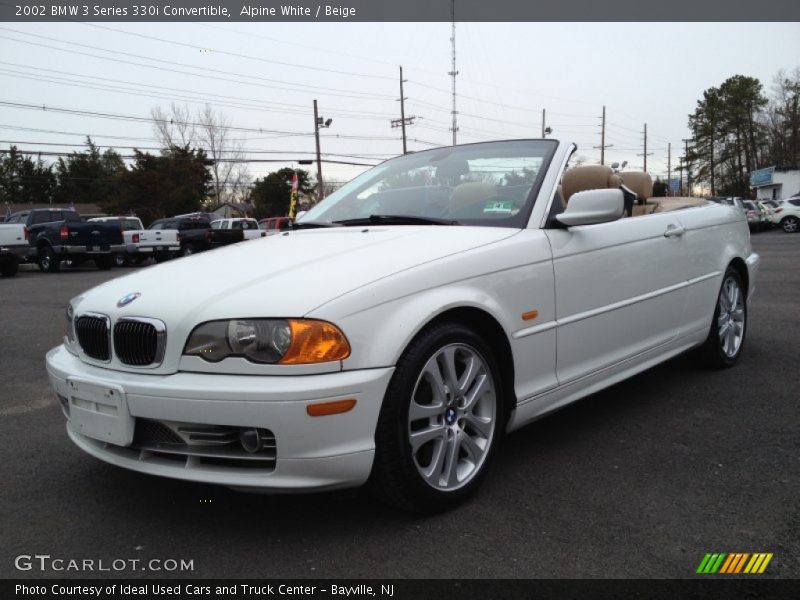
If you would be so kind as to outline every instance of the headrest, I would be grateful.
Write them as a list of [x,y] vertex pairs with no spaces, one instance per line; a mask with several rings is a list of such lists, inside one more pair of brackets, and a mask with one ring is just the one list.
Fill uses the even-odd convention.
[[620,184],[620,180],[610,167],[603,165],[590,165],[571,168],[565,172],[562,181],[562,187],[564,195],[564,201],[567,202],[571,196],[577,192],[596,189],[618,188]]
[[483,204],[487,200],[495,196],[496,190],[494,186],[483,182],[468,182],[460,184],[453,190],[450,201],[451,208],[456,209],[473,205],[477,203]]
[[618,173],[623,185],[624,185],[637,195],[638,200],[643,201],[653,196],[653,184],[649,173],[642,171],[630,171]]

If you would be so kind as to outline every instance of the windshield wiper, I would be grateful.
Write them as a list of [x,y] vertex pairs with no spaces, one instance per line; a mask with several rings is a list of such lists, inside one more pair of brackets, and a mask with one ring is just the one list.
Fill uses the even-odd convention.
[[292,230],[304,229],[323,228],[339,226],[336,223],[323,221],[303,221],[299,222],[295,222],[291,225]]
[[346,226],[375,225],[459,225],[458,221],[450,219],[404,215],[380,215],[374,214],[367,217],[357,218],[335,221],[334,223]]

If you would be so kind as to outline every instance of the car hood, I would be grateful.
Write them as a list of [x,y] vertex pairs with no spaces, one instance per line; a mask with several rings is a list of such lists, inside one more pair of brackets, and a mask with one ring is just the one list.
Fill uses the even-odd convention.
[[[171,329],[189,329],[206,320],[251,317],[301,317],[333,299],[378,280],[425,263],[505,239],[517,233],[518,229],[502,228],[451,226],[386,226],[382,227],[348,227],[295,231],[240,243],[147,268],[101,285],[80,296],[75,303],[76,313],[94,311],[109,315],[113,320],[120,316],[142,316],[160,318]],[[121,308],[117,306],[118,300],[131,293],[141,294],[134,301]]]

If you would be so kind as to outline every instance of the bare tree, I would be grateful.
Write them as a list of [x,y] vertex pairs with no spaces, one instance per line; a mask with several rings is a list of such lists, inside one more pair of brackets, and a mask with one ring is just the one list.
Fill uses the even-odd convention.
[[188,106],[172,103],[167,110],[155,106],[151,111],[155,133],[164,147],[201,147],[213,162],[211,169],[213,179],[211,203],[215,205],[235,201],[244,201],[248,198],[251,179],[247,165],[243,138],[235,136],[230,127],[230,120],[220,112],[216,112],[209,104],[193,115]]
[[230,128],[230,120],[220,112],[216,112],[209,104],[202,111],[198,111],[197,117],[199,142],[213,162],[212,168],[214,201],[217,205],[238,199],[245,195],[249,187],[251,179],[245,158],[244,143],[243,139],[234,137]]
[[194,146],[196,138],[196,130],[190,110],[187,105],[183,105],[173,102],[166,111],[159,107],[151,108],[151,116],[154,122],[154,132],[164,147],[176,146],[184,148]]

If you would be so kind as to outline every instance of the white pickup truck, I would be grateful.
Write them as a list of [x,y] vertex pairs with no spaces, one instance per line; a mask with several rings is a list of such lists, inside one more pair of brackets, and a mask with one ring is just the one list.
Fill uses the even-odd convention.
[[30,248],[28,240],[28,232],[26,226],[21,224],[0,224],[0,275],[7,277],[12,277],[16,275],[19,269],[19,264],[25,260],[25,257]]
[[124,254],[115,255],[115,265],[120,267],[139,264],[150,257],[154,257],[158,263],[179,253],[180,249],[179,234],[176,230],[166,229],[145,229],[140,219],[134,216],[111,216],[89,219],[93,222],[119,222],[123,235],[126,250]]
[[256,219],[250,218],[225,218],[212,221],[209,226],[213,229],[238,229],[243,230],[244,240],[251,240],[266,236],[266,232],[261,230]]

